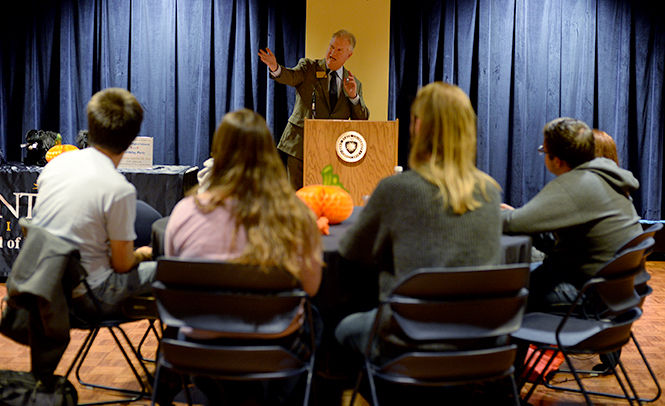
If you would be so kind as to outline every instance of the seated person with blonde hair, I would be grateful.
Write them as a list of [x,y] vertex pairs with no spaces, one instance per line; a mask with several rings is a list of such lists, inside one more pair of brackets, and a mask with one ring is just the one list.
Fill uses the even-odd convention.
[[[319,288],[322,276],[322,244],[314,213],[296,195],[288,180],[285,169],[275,147],[272,135],[263,118],[252,110],[242,109],[225,115],[214,134],[209,171],[201,187],[192,195],[186,197],[175,206],[167,224],[165,234],[165,255],[183,258],[224,261],[263,266],[268,271],[278,268],[286,270],[296,278],[309,296],[314,296]],[[179,330],[190,340],[218,340],[228,344],[230,340],[247,339],[277,339],[287,348],[302,355],[310,350],[307,346],[309,334],[303,315],[305,306],[284,332],[273,334],[249,334],[245,336],[184,328]],[[226,386],[199,378],[197,382],[209,397],[210,404],[226,404],[222,397],[246,395],[238,383]],[[283,384],[272,396],[289,398],[290,394],[289,385]],[[320,333],[320,325],[315,325],[315,334]],[[271,398],[271,404],[279,404],[278,400]],[[237,404],[235,400],[227,400],[231,404]]]

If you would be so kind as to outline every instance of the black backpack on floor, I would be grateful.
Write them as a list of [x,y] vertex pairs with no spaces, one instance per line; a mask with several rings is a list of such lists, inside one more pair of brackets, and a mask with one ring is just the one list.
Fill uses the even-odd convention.
[[45,406],[76,406],[78,402],[78,397],[75,387],[63,376],[54,375],[45,380],[37,380],[32,373],[8,370],[0,370],[0,406],[22,406],[26,405]]

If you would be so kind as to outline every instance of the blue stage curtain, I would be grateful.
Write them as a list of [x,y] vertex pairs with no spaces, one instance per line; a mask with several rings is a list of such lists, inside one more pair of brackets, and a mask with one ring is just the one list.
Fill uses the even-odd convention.
[[559,116],[575,117],[605,131],[615,139],[622,165],[634,173],[642,185],[633,197],[638,213],[646,219],[661,219],[665,206],[663,199],[663,139],[665,128],[664,110],[665,14],[654,3],[623,0],[537,0],[415,1],[391,0],[391,36],[389,118],[400,118],[400,162],[406,166],[409,147],[408,127],[410,105],[419,87],[430,82],[440,80],[456,84],[469,94],[478,116],[478,142],[477,165],[496,179],[504,189],[504,201],[518,207],[529,200],[552,178],[536,150],[542,142],[542,129],[545,123]]
[[225,0],[203,1],[179,0],[28,0],[5,5],[0,20],[0,77],[0,147],[8,160],[21,161],[20,145],[29,129],[60,131],[65,143],[73,143],[79,130],[87,128],[86,105],[93,93],[106,87],[123,87],[133,92],[146,111],[140,135],[154,137],[154,163],[160,164],[200,165],[209,155],[213,132],[224,114],[245,106],[265,116],[278,141],[294,103],[295,92],[285,86],[275,86],[257,55],[259,48],[270,47],[276,54],[279,62],[292,67],[304,53],[305,1],[287,2],[252,0]]

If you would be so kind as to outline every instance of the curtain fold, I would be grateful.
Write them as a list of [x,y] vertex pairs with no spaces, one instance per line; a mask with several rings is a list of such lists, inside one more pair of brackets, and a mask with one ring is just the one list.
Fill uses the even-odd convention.
[[545,123],[559,116],[575,117],[605,131],[615,139],[622,165],[634,173],[642,185],[633,197],[638,213],[645,219],[660,219],[665,208],[663,200],[663,139],[665,128],[663,113],[665,47],[664,14],[644,2],[631,2],[627,0],[477,0],[473,1],[429,0],[418,3],[402,0],[392,0],[391,5],[391,43],[389,97],[389,119],[400,118],[400,164],[407,165],[409,114],[410,104],[419,87],[434,80],[440,80],[456,84],[468,94],[478,115],[478,139],[477,166],[491,175],[502,185],[505,202],[519,207],[533,197],[553,176],[546,171],[542,157],[535,151],[542,141],[542,129]]
[[154,137],[154,164],[200,165],[209,155],[213,132],[224,113],[244,107],[253,109],[265,116],[276,140],[280,138],[296,94],[269,81],[267,70],[257,56],[259,47],[272,47],[281,63],[292,67],[304,53],[305,0],[285,3],[256,0],[225,0],[203,1],[177,0],[56,0],[52,1],[28,0],[11,13],[4,13],[0,30],[0,84],[0,148],[7,160],[20,161],[22,156],[21,144],[27,131],[33,129],[59,131],[65,143],[74,143],[78,131],[87,128],[85,108],[92,94],[106,87],[123,87],[135,94],[145,111],[140,135]]
[[[436,79],[457,84],[468,93],[478,115],[478,167],[495,177],[503,188],[505,202],[520,206],[536,194],[551,177],[535,149],[542,143],[542,127],[548,120],[565,115],[579,118],[615,137],[622,166],[631,169],[642,185],[633,197],[639,213],[646,219],[663,218],[663,167],[665,38],[663,13],[648,2],[621,0],[425,0],[421,2],[391,0],[390,68],[388,118],[400,118],[399,162],[406,167],[409,149],[409,107],[419,87]],[[258,48],[270,47],[282,64],[293,67],[304,54],[305,0],[298,0],[298,4],[252,0],[189,1],[185,0],[52,0],[29,0],[17,4],[15,12],[3,13],[0,33],[0,148],[8,160],[21,161],[24,133],[33,128],[61,132],[65,141],[72,144],[78,131],[87,127],[85,105],[94,92],[113,85],[130,89],[147,111],[140,134],[155,137],[154,163],[199,165],[208,157],[212,133],[224,113],[246,106],[263,114],[278,141],[294,104],[295,93],[292,87],[276,85],[257,56]]]

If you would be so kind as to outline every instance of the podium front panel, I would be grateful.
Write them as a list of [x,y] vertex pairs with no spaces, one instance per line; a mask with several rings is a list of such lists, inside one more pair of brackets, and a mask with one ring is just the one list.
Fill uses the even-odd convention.
[[[355,206],[364,206],[363,196],[370,195],[381,179],[394,173],[394,168],[397,164],[398,154],[398,121],[330,120],[317,120],[307,119],[304,125],[304,152],[303,185],[319,184],[323,183],[322,172],[327,165],[331,165],[334,173],[339,176],[339,181],[351,195]],[[350,131],[360,134],[366,143],[366,150],[363,158],[355,162],[347,162],[338,156],[337,142],[341,135]]]

